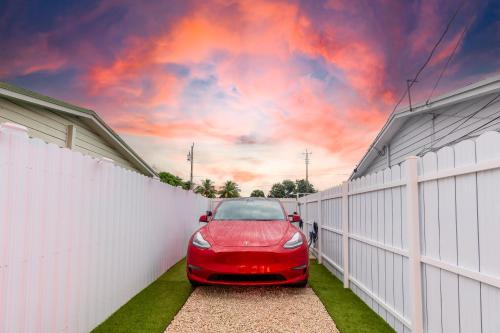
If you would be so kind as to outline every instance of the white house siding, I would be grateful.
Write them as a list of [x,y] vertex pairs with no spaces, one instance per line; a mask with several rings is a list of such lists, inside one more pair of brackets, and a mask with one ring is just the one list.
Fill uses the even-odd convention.
[[[495,117],[500,116],[500,98],[499,98],[480,111],[469,120],[466,119],[482,108],[495,98],[497,94],[489,94],[470,101],[458,104],[430,113],[421,114],[410,118],[406,121],[398,132],[391,140],[389,146],[390,157],[388,160],[387,154],[381,155],[372,161],[367,169],[355,177],[358,177],[381,170],[387,167],[399,164],[409,155],[421,155],[426,149],[430,148],[435,149],[446,145],[467,134],[470,136],[477,136],[487,131],[496,130],[500,129],[500,119],[495,120]],[[476,131],[474,130],[486,124],[487,125]]]
[[115,163],[128,169],[138,171],[123,155],[115,150],[111,145],[98,135],[86,124],[82,121],[79,117],[55,112],[45,109],[41,107],[17,101],[15,102],[4,98],[0,98],[0,123],[5,122],[13,122],[27,127],[31,137],[39,138],[49,143],[53,143],[61,147],[66,147],[67,131],[69,125],[74,125],[76,129],[76,137],[75,144],[73,149],[87,155],[94,157],[104,157],[112,159]]

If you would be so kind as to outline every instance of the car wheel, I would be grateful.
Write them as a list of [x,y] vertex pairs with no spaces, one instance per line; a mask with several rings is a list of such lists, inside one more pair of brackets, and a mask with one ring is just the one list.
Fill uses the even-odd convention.
[[307,286],[308,280],[303,280],[305,281],[302,281],[292,285],[293,287],[300,288],[305,288]]
[[189,279],[189,281],[192,287],[194,288],[201,285],[199,282]]

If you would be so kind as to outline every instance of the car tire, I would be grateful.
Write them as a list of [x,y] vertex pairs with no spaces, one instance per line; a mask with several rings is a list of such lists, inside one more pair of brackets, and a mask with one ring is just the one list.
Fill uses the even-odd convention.
[[308,280],[303,280],[305,281],[302,281],[292,285],[293,287],[300,288],[305,288],[307,286]]
[[201,285],[199,282],[189,279],[189,281],[191,285],[193,288],[197,287]]

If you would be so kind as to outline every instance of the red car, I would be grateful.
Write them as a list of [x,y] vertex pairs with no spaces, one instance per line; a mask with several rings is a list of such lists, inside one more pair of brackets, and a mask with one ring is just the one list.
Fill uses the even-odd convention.
[[209,213],[200,217],[200,221],[209,223],[202,227],[190,238],[187,255],[187,276],[193,285],[204,284],[231,285],[290,285],[305,286],[308,279],[308,268],[309,259],[307,242],[305,237],[299,229],[290,223],[300,221],[299,215],[292,215],[289,220],[280,201],[274,199],[254,198],[227,199],[218,204],[213,214]]

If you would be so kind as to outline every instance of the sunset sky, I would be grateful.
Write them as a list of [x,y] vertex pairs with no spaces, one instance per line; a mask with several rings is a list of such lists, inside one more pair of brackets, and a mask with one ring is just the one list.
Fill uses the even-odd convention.
[[[258,188],[268,192],[272,184],[287,178],[294,180],[306,176],[302,152],[307,148],[312,151],[309,180],[319,189],[327,188],[346,178],[364,153],[392,110],[406,83],[423,63],[461,1],[344,0],[316,1],[238,1],[224,0],[202,1],[18,1],[5,0],[0,3],[0,80],[4,81],[95,110],[156,170],[171,172],[188,179],[189,167],[186,157],[190,144],[195,141],[195,182],[211,177],[219,186],[224,180],[232,179],[239,183],[245,195]],[[426,100],[444,64],[457,45],[457,50],[434,96],[498,73],[500,66],[500,1],[487,1],[467,1],[412,92],[415,100]]]

